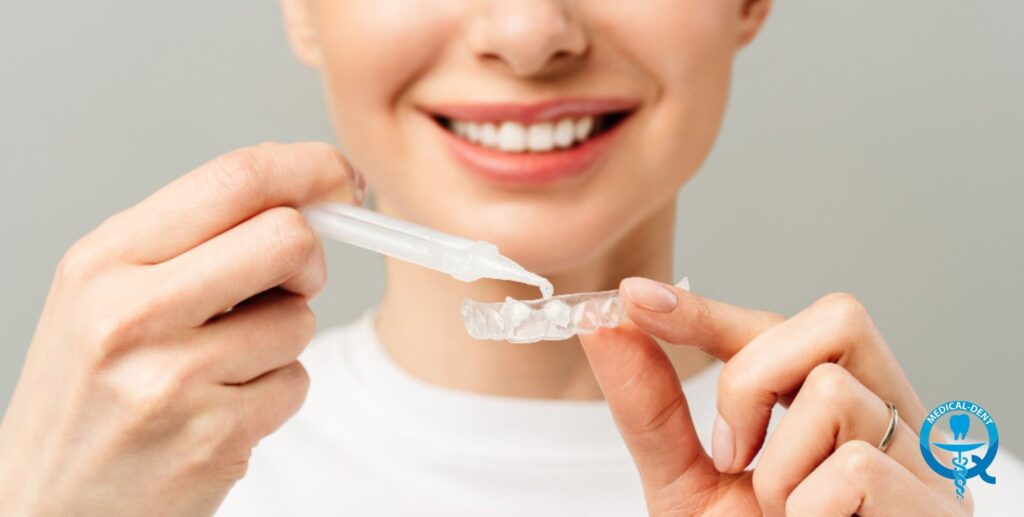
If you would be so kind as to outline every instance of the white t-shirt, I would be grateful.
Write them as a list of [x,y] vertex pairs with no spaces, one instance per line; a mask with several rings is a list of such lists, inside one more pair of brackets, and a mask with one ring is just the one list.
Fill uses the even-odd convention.
[[[217,516],[530,516],[646,516],[644,497],[636,469],[603,401],[554,401],[487,396],[435,386],[409,376],[391,361],[376,338],[372,309],[350,325],[329,330],[318,336],[300,358],[311,376],[311,386],[304,406],[291,420],[255,448],[247,476],[231,490]],[[988,471],[999,479],[994,487],[976,480],[969,485],[975,495],[977,515],[1012,515],[1020,509],[1012,493],[1024,486],[1024,466],[1003,449]],[[701,441],[707,449],[715,413],[715,392],[720,362],[683,383]],[[781,409],[775,412],[773,423],[781,416]]]

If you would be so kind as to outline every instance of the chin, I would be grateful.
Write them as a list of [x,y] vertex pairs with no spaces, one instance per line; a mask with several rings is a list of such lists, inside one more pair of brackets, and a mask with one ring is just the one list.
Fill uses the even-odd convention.
[[504,255],[519,263],[529,270],[544,276],[553,276],[578,271],[594,261],[603,249],[607,249],[606,237],[589,238],[579,235],[561,235],[553,233],[548,235],[521,235],[507,238],[495,243]]
[[466,228],[464,232],[497,245],[503,255],[515,261],[529,270],[544,276],[551,276],[570,273],[583,269],[614,245],[619,236],[606,230],[615,218],[611,213],[591,214],[587,217],[571,220],[552,212],[543,212],[519,217],[520,224],[512,225],[497,213],[493,218],[478,217],[473,228]]

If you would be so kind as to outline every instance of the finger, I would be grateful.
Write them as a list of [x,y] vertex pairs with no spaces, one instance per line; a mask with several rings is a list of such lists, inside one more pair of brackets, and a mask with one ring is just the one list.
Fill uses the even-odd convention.
[[854,440],[844,444],[798,485],[786,502],[785,512],[786,516],[848,516],[856,514],[865,517],[897,515],[926,516],[955,514],[957,509],[936,494],[910,472],[892,458],[865,441]]
[[360,181],[354,170],[334,147],[323,143],[298,143],[294,144],[268,144],[243,149],[221,156],[176,180],[139,203],[106,221],[101,229],[116,243],[125,260],[146,264],[154,264],[168,260],[225,231],[257,213],[275,206],[299,207],[329,197],[353,200]]
[[[278,286],[282,289],[303,296],[308,299],[312,299],[322,290],[326,283],[328,274],[323,244],[323,240],[315,237],[310,258],[304,265],[297,274],[287,279]],[[309,231],[315,232],[310,225]],[[304,220],[308,226],[308,221]]]
[[321,242],[301,213],[293,208],[277,207],[261,213],[230,230],[167,262],[152,266],[154,273],[166,283],[179,286],[179,310],[175,316],[184,319],[180,323],[187,326],[197,326],[254,295],[277,286],[308,298],[314,296],[326,282],[326,269]]
[[[768,516],[784,515],[786,502],[793,490],[837,449],[847,442],[858,440],[877,445],[886,433],[892,416],[888,407],[883,400],[869,390],[842,367],[832,364],[822,364],[815,368],[807,378],[789,409],[763,449],[753,474],[753,486],[762,508]],[[919,479],[934,487],[943,480],[927,466],[920,453],[917,433],[901,420],[885,453]]]
[[632,277],[623,280],[620,285],[621,301],[626,314],[639,328],[669,343],[697,346],[726,362],[756,336],[784,320],[783,316],[774,313],[739,307],[708,299],[676,286],[672,286],[641,277]]
[[227,386],[228,389],[235,390],[242,418],[253,442],[272,433],[299,410],[308,392],[309,382],[308,374],[302,364],[296,361],[269,372],[245,384],[238,386]]
[[581,342],[608,403],[621,434],[637,465],[645,490],[649,494],[676,481],[685,475],[713,474],[702,479],[709,480],[717,477],[697,437],[679,380],[671,363],[661,347],[651,338],[628,321],[616,328],[602,329],[593,334],[580,336]]
[[316,328],[316,320],[304,297],[280,290],[274,289],[255,297],[236,307],[231,311],[212,320],[201,328],[197,347],[199,360],[213,379],[224,384],[241,384],[295,361],[312,338]]
[[721,418],[713,442],[718,446],[712,451],[723,472],[738,472],[748,464],[760,449],[774,405],[781,400],[784,404],[800,386],[815,367],[825,363],[835,363],[841,365],[873,393],[896,404],[904,418],[913,427],[919,427],[925,411],[904,373],[865,309],[848,294],[834,294],[822,298],[795,316],[759,335],[725,364],[719,376],[718,393],[718,408]]

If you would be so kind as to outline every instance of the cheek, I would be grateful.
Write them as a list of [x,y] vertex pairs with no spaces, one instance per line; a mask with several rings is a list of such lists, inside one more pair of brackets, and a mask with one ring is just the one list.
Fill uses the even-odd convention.
[[323,59],[322,76],[332,121],[340,144],[351,159],[366,171],[374,187],[380,187],[389,178],[375,177],[374,172],[394,169],[379,161],[382,157],[393,156],[410,145],[396,129],[401,112],[397,108],[407,90],[452,43],[452,34],[456,32],[460,14],[450,7],[458,2],[425,2],[414,0],[367,1],[361,0],[330,0],[322,3],[318,19]]
[[638,140],[637,168],[644,172],[648,193],[673,192],[694,174],[708,155],[718,133],[725,110],[731,76],[732,61],[736,50],[738,15],[732,11],[739,8],[734,0],[646,0],[644,8],[631,9],[628,16],[608,20],[604,28],[620,46],[618,50],[658,86],[651,108],[643,122]]
[[452,32],[459,16],[454,10],[445,11],[445,2],[427,10],[427,3],[413,0],[391,0],[384,2],[369,2],[362,0],[337,0],[325,2],[320,8],[318,14],[318,32],[324,59],[325,78],[347,94],[357,94],[365,90],[373,90],[374,95],[394,98],[408,82],[413,80],[450,41]]

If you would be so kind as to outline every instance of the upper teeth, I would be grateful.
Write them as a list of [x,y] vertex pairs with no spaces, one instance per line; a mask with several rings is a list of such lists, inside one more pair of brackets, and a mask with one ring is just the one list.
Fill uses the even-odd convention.
[[594,117],[588,116],[576,119],[564,118],[554,122],[545,122],[526,125],[515,121],[493,122],[479,122],[452,120],[450,128],[458,135],[470,141],[487,147],[509,152],[546,152],[555,148],[564,149],[584,140],[590,136],[594,126]]

